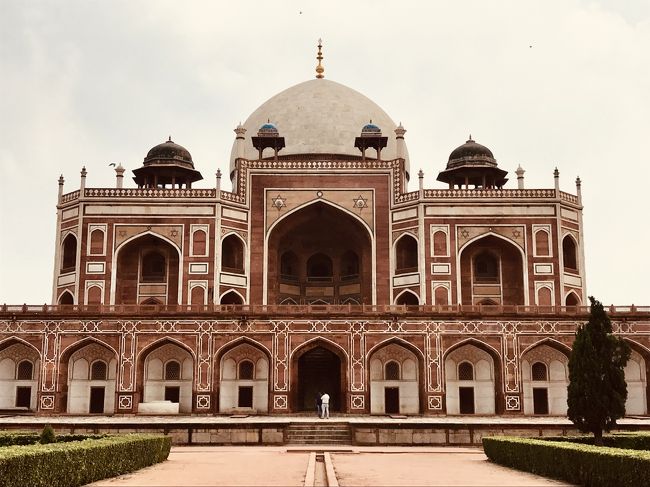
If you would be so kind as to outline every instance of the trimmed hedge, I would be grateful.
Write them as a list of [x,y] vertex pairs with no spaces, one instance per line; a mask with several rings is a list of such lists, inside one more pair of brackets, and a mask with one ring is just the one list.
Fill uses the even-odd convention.
[[43,445],[37,444],[26,446],[11,446],[0,448],[0,487],[36,486],[69,487],[81,486],[102,479],[134,471],[167,460],[171,446],[171,436],[131,434],[78,441]]
[[482,440],[485,453],[490,460],[498,464],[544,476],[592,487],[638,487],[642,485],[650,485],[650,452],[607,447],[600,447],[570,442],[557,442],[545,440],[513,437],[484,437]]
[[[604,435],[603,440],[604,446],[608,447],[625,449],[640,450],[650,450],[650,433],[646,432],[622,432],[609,435]],[[554,436],[552,437],[538,437],[537,439],[548,441],[565,442],[569,442],[590,445],[594,444],[594,436]]]
[[[40,439],[40,433],[34,432],[2,431],[0,431],[0,447],[19,445],[31,445],[39,443]],[[56,435],[56,443],[65,443],[75,441],[80,441],[88,439],[95,439],[107,437],[109,435],[103,434],[65,434],[61,435]]]

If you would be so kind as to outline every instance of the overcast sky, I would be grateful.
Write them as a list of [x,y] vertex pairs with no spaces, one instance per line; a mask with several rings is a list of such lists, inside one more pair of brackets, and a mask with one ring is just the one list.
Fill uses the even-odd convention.
[[0,0],[0,164],[4,179],[0,193],[0,303],[50,303],[56,216],[57,178],[64,173],[66,193],[78,189],[81,165],[88,167],[88,187],[113,187],[115,171],[107,164],[120,161],[129,171],[140,166],[147,150],[170,136],[191,151],[195,165],[205,179],[195,187],[213,187],[217,167],[227,174],[234,127],[271,95],[314,76],[316,39],[323,37],[325,76],[364,93],[405,126],[413,174],[423,168],[426,187],[443,187],[435,179],[452,150],[471,136],[492,150],[501,168],[511,171],[509,187],[516,187],[514,170],[521,163],[528,188],[552,188],[554,167],[559,167],[561,189],[575,194],[575,177],[582,178],[588,291],[606,303],[650,305],[650,217],[650,150],[650,4],[649,0],[373,1],[116,1],[46,1]]

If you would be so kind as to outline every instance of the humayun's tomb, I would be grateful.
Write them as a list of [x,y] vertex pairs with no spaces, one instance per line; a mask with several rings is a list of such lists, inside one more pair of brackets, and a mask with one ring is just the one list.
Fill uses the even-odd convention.
[[[296,85],[270,98],[236,128],[229,169],[233,192],[221,190],[221,172],[215,167],[200,168],[217,172],[212,189],[192,188],[203,177],[187,149],[169,139],[151,148],[133,174],[134,184],[125,182],[125,169],[118,164],[114,188],[88,187],[85,167],[77,190],[65,191],[63,177],[59,179],[52,305],[3,305],[0,309],[0,410],[27,410],[42,414],[277,414],[313,410],[316,392],[327,391],[332,397],[332,411],[351,414],[448,415],[566,415],[567,362],[576,327],[587,318],[581,187],[577,178],[574,195],[560,190],[558,170],[549,169],[549,188],[527,189],[521,166],[510,177],[490,149],[469,138],[440,163],[439,188],[425,188],[422,172],[412,174],[403,125],[398,125],[375,103],[356,91],[324,78],[320,60],[316,78]],[[647,377],[650,365],[650,307],[608,307],[615,332],[625,338],[634,351],[625,371],[628,386],[627,415],[645,415],[648,411]],[[419,177],[419,190],[408,192],[407,181]]]

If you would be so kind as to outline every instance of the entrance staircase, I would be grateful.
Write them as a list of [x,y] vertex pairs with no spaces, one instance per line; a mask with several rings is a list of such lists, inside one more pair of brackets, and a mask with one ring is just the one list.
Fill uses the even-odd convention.
[[324,420],[317,422],[310,422],[290,423],[285,430],[285,444],[334,445],[352,445],[351,429],[348,423],[332,422],[328,422],[328,420]]

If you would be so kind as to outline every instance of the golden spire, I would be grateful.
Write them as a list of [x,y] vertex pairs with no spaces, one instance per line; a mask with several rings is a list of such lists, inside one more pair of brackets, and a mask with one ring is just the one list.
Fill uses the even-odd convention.
[[324,78],[324,67],[323,67],[321,62],[323,58],[322,53],[322,39],[319,38],[318,43],[318,55],[317,53],[318,66],[316,67],[316,71],[317,73],[315,78],[320,79]]

